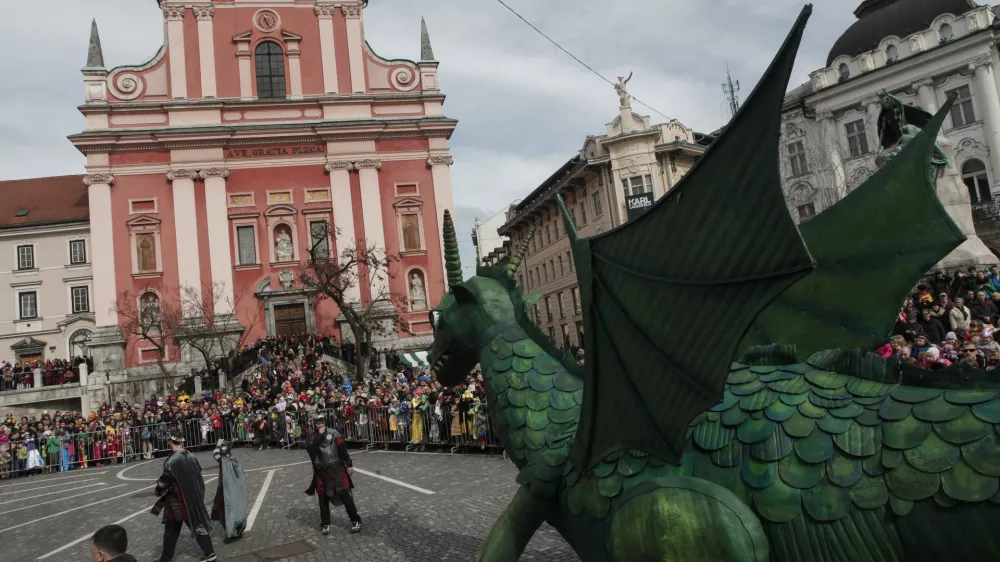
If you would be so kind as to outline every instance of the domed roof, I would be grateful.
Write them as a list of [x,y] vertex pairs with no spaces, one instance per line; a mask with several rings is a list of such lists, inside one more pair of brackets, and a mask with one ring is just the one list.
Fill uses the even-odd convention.
[[858,20],[841,35],[830,51],[827,62],[828,67],[838,56],[845,55],[853,57],[877,47],[880,41],[889,36],[905,37],[930,25],[937,16],[948,13],[956,15],[963,14],[978,6],[972,0],[865,0],[854,12]]

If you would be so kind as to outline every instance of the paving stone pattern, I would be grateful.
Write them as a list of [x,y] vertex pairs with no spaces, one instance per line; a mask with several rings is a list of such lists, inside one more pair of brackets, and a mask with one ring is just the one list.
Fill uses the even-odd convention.
[[[236,454],[246,470],[247,505],[251,510],[269,470],[276,471],[252,529],[242,539],[228,544],[221,540],[221,534],[214,540],[220,559],[228,562],[262,562],[280,559],[294,562],[338,561],[472,561],[492,525],[518,488],[514,480],[516,468],[501,456],[354,452],[356,468],[432,491],[428,495],[367,475],[354,473],[356,500],[365,528],[358,534],[349,534],[349,521],[343,508],[332,507],[332,529],[329,537],[320,534],[317,500],[302,493],[308,487],[311,471],[305,451],[257,451],[237,449]],[[152,505],[155,500],[149,491],[163,461],[127,465],[128,470],[120,477],[140,480],[129,481],[119,478],[122,464],[67,474],[0,481],[0,502],[51,492],[65,492],[65,497],[94,489],[95,493],[6,514],[3,512],[25,505],[64,497],[59,494],[25,500],[25,503],[0,503],[0,544],[4,545],[2,560],[30,561]],[[130,552],[139,562],[155,561],[162,541],[160,518],[144,512],[123,523],[129,533]],[[579,559],[555,530],[545,525],[534,537],[522,557],[524,561],[575,561]],[[176,562],[197,561],[201,554],[189,532],[185,530],[178,544]],[[46,562],[89,560],[89,540],[46,558]],[[207,452],[199,454],[207,478],[218,473]],[[63,511],[130,492],[134,494],[67,513]],[[108,486],[126,485],[104,491],[99,487],[82,489],[82,486],[104,483]],[[209,503],[216,489],[215,481],[205,487]],[[13,526],[55,514],[55,516],[15,529]],[[108,471],[104,474],[83,476],[88,472]]]

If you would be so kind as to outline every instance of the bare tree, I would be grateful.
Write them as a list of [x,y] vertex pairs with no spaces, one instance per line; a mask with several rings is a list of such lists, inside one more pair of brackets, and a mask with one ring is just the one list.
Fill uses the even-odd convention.
[[172,374],[165,363],[169,360],[167,353],[167,343],[175,338],[177,330],[181,323],[181,311],[170,304],[165,302],[154,292],[142,289],[138,294],[126,291],[119,294],[113,309],[119,320],[119,329],[124,339],[130,343],[149,342],[157,352],[157,365],[165,378],[169,378]]
[[[408,325],[400,319],[399,311],[406,308],[407,296],[390,291],[390,280],[395,278],[394,265],[401,260],[398,256],[387,254],[384,249],[371,245],[366,247],[348,246],[342,249],[339,256],[331,255],[330,242],[340,231],[324,223],[311,223],[311,243],[309,251],[309,262],[300,275],[300,282],[307,291],[315,293],[317,299],[330,299],[335,303],[343,315],[353,334],[359,350],[355,357],[355,365],[359,377],[363,377],[367,371],[374,350],[372,344],[376,339],[389,336],[399,331],[408,331]],[[370,297],[367,302],[359,302],[360,288],[367,286]]]
[[[201,292],[190,286],[182,286],[180,290],[181,307],[191,319],[178,325],[175,336],[183,344],[189,346],[201,355],[207,367],[211,366],[213,361],[222,360],[228,372],[233,365],[228,362],[246,342],[246,339],[260,320],[261,309],[257,306],[250,306],[241,312],[241,304],[247,296],[245,289],[237,295],[228,290],[224,283],[215,282],[203,285]],[[217,314],[215,310],[221,306],[233,313]]]

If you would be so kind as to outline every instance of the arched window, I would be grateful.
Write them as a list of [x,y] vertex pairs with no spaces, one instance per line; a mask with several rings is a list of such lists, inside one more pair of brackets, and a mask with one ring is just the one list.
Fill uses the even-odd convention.
[[986,168],[983,162],[977,159],[970,159],[963,164],[962,169],[962,174],[963,180],[969,190],[971,201],[974,204],[990,201],[992,198],[988,176]]
[[896,45],[891,44],[886,47],[886,56],[887,64],[892,63],[897,61],[899,57],[898,53],[898,49]]
[[272,41],[265,41],[256,46],[255,55],[257,94],[258,98],[284,98],[286,94],[284,57],[281,47]]
[[939,28],[940,42],[945,43],[953,39],[953,30],[950,24],[945,23]]
[[73,333],[70,338],[69,343],[70,348],[69,353],[70,357],[84,357],[91,355],[89,345],[93,334],[90,330],[80,329]]
[[147,291],[140,296],[139,303],[139,318],[140,328],[144,331],[150,331],[159,327],[161,317],[160,300],[158,295],[151,291]]
[[850,76],[849,66],[845,63],[841,63],[838,68],[839,77],[840,81],[847,80]]

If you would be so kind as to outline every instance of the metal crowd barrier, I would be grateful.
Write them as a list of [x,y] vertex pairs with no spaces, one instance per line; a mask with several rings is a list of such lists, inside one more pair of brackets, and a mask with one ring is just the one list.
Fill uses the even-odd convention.
[[331,409],[311,411],[259,412],[245,414],[243,420],[232,414],[224,416],[220,428],[213,427],[210,419],[194,419],[145,425],[121,426],[112,433],[105,431],[71,433],[68,437],[57,436],[5,442],[0,442],[0,479],[31,474],[83,469],[165,456],[171,431],[178,431],[184,438],[186,447],[193,450],[210,449],[221,438],[236,446],[303,448],[318,418],[324,418],[329,426],[338,429],[348,443],[370,449],[400,449],[405,451],[449,449],[452,453],[478,450],[502,451],[488,415],[475,410],[467,412],[413,411],[406,408],[378,407],[358,407],[351,409]]

